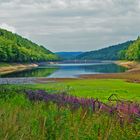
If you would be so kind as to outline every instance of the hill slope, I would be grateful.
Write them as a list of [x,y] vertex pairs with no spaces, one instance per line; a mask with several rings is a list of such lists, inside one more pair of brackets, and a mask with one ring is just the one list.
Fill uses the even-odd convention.
[[57,56],[58,55],[62,58],[66,60],[69,60],[74,59],[79,55],[83,53],[84,52],[56,52]]
[[58,56],[53,53],[42,46],[40,46],[34,43],[29,40],[22,37],[18,35],[3,29],[0,29],[0,62],[38,62],[42,61],[57,60],[58,58]]
[[133,41],[127,41],[127,42],[120,44],[108,47],[109,48],[104,48],[99,50],[87,52],[82,54],[78,56],[77,55],[77,59],[81,59],[84,60],[82,59],[91,60],[116,60],[120,58],[120,54],[119,54],[121,50],[125,50],[129,48],[127,47],[131,46],[129,45],[133,43]]
[[138,37],[136,41],[135,41],[129,46],[127,50],[123,51],[122,54],[124,57],[124,59],[130,60],[134,60],[139,61],[140,59],[140,37]]

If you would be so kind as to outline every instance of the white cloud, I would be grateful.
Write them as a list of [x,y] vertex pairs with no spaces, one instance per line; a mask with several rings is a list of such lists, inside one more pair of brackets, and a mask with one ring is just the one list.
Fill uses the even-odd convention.
[[3,24],[0,24],[0,28],[5,29],[14,33],[16,32],[16,29],[12,26],[9,25],[5,23],[1,23]]

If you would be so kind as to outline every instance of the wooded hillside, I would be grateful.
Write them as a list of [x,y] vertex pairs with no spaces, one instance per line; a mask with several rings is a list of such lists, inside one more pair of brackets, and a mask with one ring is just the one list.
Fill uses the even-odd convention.
[[128,41],[126,42],[121,44],[115,45],[109,47],[94,51],[87,52],[82,54],[78,56],[77,55],[77,59],[88,60],[116,60],[120,59],[121,56],[120,51],[125,50],[127,50],[131,43],[132,45],[133,41]]
[[3,29],[0,29],[0,62],[32,62],[49,61],[54,61],[59,59],[57,55],[48,50],[42,46],[36,44],[29,40],[24,38],[19,35],[13,33]]

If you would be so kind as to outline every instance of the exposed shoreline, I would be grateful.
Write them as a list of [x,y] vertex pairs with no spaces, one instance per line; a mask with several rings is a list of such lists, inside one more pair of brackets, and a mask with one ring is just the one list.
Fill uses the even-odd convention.
[[125,72],[129,72],[140,71],[140,63],[135,61],[115,61],[114,63],[121,66],[128,68],[128,71]]
[[15,64],[8,64],[8,66],[0,66],[0,74],[3,75],[1,74],[6,74],[18,71],[23,71],[24,70],[33,68],[38,67],[38,65],[34,63],[30,64],[19,64],[13,63]]

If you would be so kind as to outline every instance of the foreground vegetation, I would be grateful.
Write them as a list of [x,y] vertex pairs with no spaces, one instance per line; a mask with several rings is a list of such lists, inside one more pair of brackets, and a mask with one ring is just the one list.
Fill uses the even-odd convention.
[[[0,125],[3,127],[0,127],[0,139],[5,139],[14,140],[25,139],[42,140],[46,139],[51,140],[74,140],[78,139],[83,140],[102,140],[100,139],[109,140],[107,139],[114,140],[132,140],[130,139],[136,140],[140,139],[140,125],[139,118],[136,119],[132,117],[134,119],[126,121],[128,119],[122,120],[115,112],[110,113],[103,110],[103,111],[98,109],[94,111],[84,105],[84,108],[80,107],[77,101],[73,103],[73,100],[69,101],[69,104],[67,104],[68,98],[64,100],[65,95],[63,92],[63,102],[61,99],[60,90],[57,94],[53,95],[53,91],[46,92],[41,90],[42,91],[36,91],[34,86],[34,89],[24,89],[24,87],[18,87],[10,86],[12,87],[5,86],[1,86],[0,91]],[[84,102],[88,105],[87,99],[83,98]]]
[[42,46],[36,44],[27,39],[24,38],[16,34],[13,34],[13,33],[6,30],[0,29],[0,62],[33,62],[48,61],[52,60],[51,61],[57,60],[59,59],[58,56],[53,53]]

